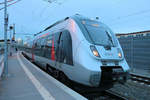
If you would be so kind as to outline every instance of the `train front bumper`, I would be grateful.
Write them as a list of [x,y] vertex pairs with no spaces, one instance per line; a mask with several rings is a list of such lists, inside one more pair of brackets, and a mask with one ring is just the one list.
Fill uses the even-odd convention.
[[118,82],[125,83],[127,79],[128,80],[130,77],[130,76],[129,72],[124,72],[121,67],[122,66],[112,66],[114,67],[106,66],[102,66],[101,69],[101,73],[99,72],[91,74],[90,79],[89,81],[92,86],[96,86],[97,87],[102,86],[106,86],[114,84],[116,82]]
[[126,81],[127,80],[128,80],[130,76],[129,77],[129,72],[126,71],[126,72],[123,70],[121,66],[116,66],[110,67],[106,66],[102,66],[101,69],[102,69],[101,78],[100,84],[106,85],[104,84],[106,84],[118,82],[125,83]]

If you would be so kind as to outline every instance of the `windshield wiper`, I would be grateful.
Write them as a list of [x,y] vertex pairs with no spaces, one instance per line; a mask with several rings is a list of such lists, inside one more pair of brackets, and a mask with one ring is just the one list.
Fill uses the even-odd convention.
[[109,33],[106,31],[107,37],[108,35],[109,40],[112,44],[114,46],[112,39]]

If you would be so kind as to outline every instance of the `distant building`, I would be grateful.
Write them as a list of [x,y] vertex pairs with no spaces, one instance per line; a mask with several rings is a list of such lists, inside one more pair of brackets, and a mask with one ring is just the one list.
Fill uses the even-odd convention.
[[150,63],[150,56],[149,58],[150,52],[150,30],[146,31],[136,32],[129,33],[125,33],[117,34],[115,35],[117,36],[122,48],[124,52],[124,56],[125,56],[127,62],[133,71],[135,69],[145,70],[149,70],[150,66],[149,67]]
[[128,33],[116,33],[116,35],[118,38],[123,37],[134,36],[132,37],[141,36],[150,36],[150,30],[145,31],[136,32]]

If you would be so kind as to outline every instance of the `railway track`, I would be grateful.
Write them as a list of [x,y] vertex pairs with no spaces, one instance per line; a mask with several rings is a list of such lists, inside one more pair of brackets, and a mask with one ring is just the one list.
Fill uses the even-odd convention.
[[88,93],[84,93],[80,95],[82,95],[88,99],[89,100],[130,100],[128,98],[119,94],[115,92],[110,90],[105,90],[107,91],[98,92],[94,92],[90,93],[92,92]]
[[149,77],[139,76],[141,75],[130,74],[131,76],[131,80],[137,82],[142,83],[140,84],[145,84],[149,86],[150,86],[150,78]]
[[128,100],[128,98],[122,95],[117,93],[117,92],[109,90],[104,91],[107,92],[105,93],[111,97],[114,97],[115,99],[116,100]]

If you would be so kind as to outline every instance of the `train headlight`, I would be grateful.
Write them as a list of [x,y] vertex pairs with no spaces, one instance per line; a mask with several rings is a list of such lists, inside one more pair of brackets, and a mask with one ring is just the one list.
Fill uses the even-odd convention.
[[90,48],[94,56],[99,57],[100,57],[100,56],[95,46],[91,45]]
[[122,55],[119,51],[118,56],[120,58],[122,58]]
[[122,58],[122,54],[120,49],[118,47],[118,57],[121,58]]

